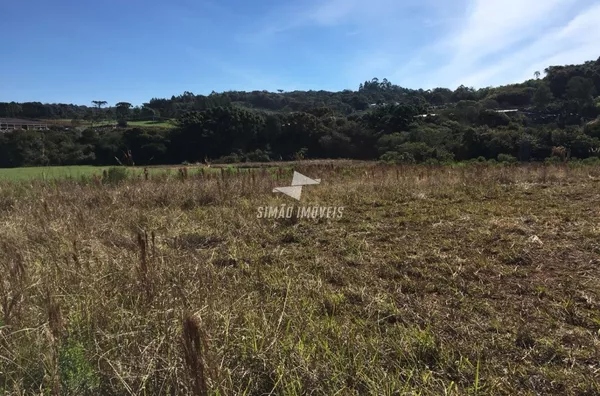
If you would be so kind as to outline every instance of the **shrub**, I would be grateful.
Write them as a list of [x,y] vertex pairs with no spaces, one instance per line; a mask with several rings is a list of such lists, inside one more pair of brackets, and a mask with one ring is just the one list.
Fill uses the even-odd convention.
[[242,160],[237,154],[233,153],[232,154],[225,156],[223,156],[218,159],[213,162],[219,164],[228,164],[242,162]]
[[497,156],[497,158],[498,162],[505,163],[509,163],[511,164],[516,163],[518,162],[517,158],[511,155],[502,153]]
[[438,159],[432,158],[430,158],[424,161],[425,166],[426,165],[433,166],[437,166],[441,164],[441,163]]
[[600,117],[595,120],[586,124],[584,128],[584,133],[592,137],[600,138]]
[[129,175],[128,170],[124,167],[115,167],[108,168],[107,172],[105,169],[103,176],[103,182],[111,184],[117,184],[128,179]]
[[305,159],[306,155],[307,155],[308,149],[305,147],[302,148],[294,154],[294,159],[298,161],[301,160]]
[[61,348],[59,355],[59,369],[61,385],[66,394],[96,394],[100,385],[100,379],[95,370],[93,365],[87,360],[84,346],[79,343],[69,342]]
[[482,110],[479,115],[479,123],[482,125],[486,125],[491,127],[506,126],[510,123],[510,118],[506,114],[502,113],[498,113],[493,110]]
[[265,152],[261,150],[256,150],[256,151],[246,154],[246,160],[250,162],[268,162],[271,160],[268,154],[268,153]]
[[124,128],[128,127],[128,122],[125,120],[118,120],[117,125],[119,127]]
[[409,153],[405,152],[401,153],[394,151],[389,151],[382,155],[381,154],[380,160],[387,163],[400,164],[412,164],[416,162],[414,157]]
[[443,149],[438,148],[433,151],[433,159],[435,159],[439,161],[440,162],[453,162],[454,160],[454,154],[444,149]]
[[555,164],[562,163],[562,161],[559,157],[555,156],[551,156],[544,159],[544,162],[547,164]]
[[596,165],[600,164],[600,158],[596,157],[589,157],[582,160],[582,163],[588,165]]

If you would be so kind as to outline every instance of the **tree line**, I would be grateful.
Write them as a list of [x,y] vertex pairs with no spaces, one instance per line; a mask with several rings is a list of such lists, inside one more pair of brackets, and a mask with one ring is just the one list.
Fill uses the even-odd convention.
[[[188,92],[168,99],[153,99],[140,108],[123,101],[109,108],[105,101],[96,100],[93,107],[54,104],[0,103],[0,117],[55,118],[86,117],[93,120],[111,117],[125,122],[132,119],[165,117],[177,120],[175,128],[122,128],[54,129],[50,131],[17,131],[0,134],[0,167],[80,164],[109,165],[127,161],[140,165],[195,163],[207,159],[225,162],[286,160],[302,158],[335,158],[378,159],[394,162],[442,162],[474,159],[517,160],[525,161],[542,160],[552,156],[553,147],[564,147],[573,158],[596,156],[600,145],[600,97],[600,59],[579,65],[552,66],[522,83],[493,88],[474,89],[462,86],[456,89],[410,90],[376,78],[361,83],[357,91],[237,92],[213,93],[205,97]],[[502,112],[501,109],[516,109],[516,112]]]

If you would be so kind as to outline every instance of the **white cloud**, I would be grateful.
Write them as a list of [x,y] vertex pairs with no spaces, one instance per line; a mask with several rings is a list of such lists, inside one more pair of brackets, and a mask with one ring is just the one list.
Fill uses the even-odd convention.
[[[394,30],[398,32],[404,23],[411,21],[411,14],[418,10],[428,9],[430,15],[421,21],[423,25],[433,26],[439,23],[439,19],[449,7],[447,0],[302,0],[277,8],[257,22],[256,30],[237,36],[238,40],[245,43],[260,44],[277,36],[298,28],[329,28],[334,29],[343,25],[351,25],[370,35],[383,34],[381,35],[393,34]],[[459,3],[466,0],[457,0]]]
[[600,56],[600,23],[600,4],[587,0],[550,0],[543,2],[535,0],[507,0],[500,2],[485,0],[472,0],[463,10],[462,16],[444,36],[427,45],[413,57],[399,66],[390,75],[393,82],[414,88],[431,88],[440,86],[455,88],[460,85],[480,87],[520,82],[533,77],[534,72],[552,65],[573,64],[596,59]]
[[[600,54],[600,7],[597,0],[407,0],[305,0],[275,11],[261,23],[262,28],[244,38],[270,51],[269,39],[285,37],[290,30],[304,28],[318,28],[341,32],[350,40],[339,47],[341,64],[330,63],[330,67],[338,70],[324,70],[323,73],[333,75],[347,86],[353,87],[361,81],[375,77],[387,77],[394,83],[415,88],[432,88],[438,86],[453,88],[461,84],[478,87],[518,82],[532,77],[535,70],[542,71],[550,65],[581,62],[598,58]],[[319,56],[319,42],[314,47],[315,56]]]
[[471,63],[495,52],[503,50],[523,40],[531,37],[552,22],[553,17],[557,16],[561,7],[574,0],[505,0],[501,1],[481,0],[476,0],[471,5],[463,28],[453,38],[452,46],[455,53],[455,61],[462,63],[465,56]]
[[532,77],[535,71],[542,71],[547,67],[553,65],[580,63],[589,60],[596,59],[600,54],[600,24],[600,4],[582,10],[565,25],[544,30],[528,44],[514,51],[506,51],[498,61],[484,65],[479,65],[479,70],[474,70],[468,74],[462,74],[454,81],[453,85],[463,84],[477,87],[515,82],[519,82]]

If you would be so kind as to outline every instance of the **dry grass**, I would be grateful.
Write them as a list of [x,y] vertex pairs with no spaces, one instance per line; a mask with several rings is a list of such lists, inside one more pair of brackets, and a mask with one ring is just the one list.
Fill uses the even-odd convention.
[[597,168],[529,167],[506,168],[348,167],[314,165],[295,169],[324,182],[304,189],[301,205],[345,206],[344,217],[339,220],[256,219],[257,206],[295,204],[290,198],[270,193],[273,187],[291,184],[291,172],[222,172],[131,180],[117,185],[63,181],[0,184],[0,394],[124,395],[203,394],[478,394],[538,394],[595,395],[600,393],[600,220],[599,203],[600,172]]

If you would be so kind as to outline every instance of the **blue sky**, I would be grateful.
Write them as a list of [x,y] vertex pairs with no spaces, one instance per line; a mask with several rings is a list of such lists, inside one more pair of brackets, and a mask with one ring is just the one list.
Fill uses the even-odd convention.
[[287,2],[270,0],[105,0],[101,1],[63,0],[2,0],[0,4],[0,34],[3,38],[0,68],[0,101],[32,101],[89,104],[91,100],[105,100],[112,104],[124,100],[138,105],[154,97],[168,97],[188,91],[199,94],[229,90],[330,90],[357,89],[360,82],[374,77],[387,78],[394,83],[411,88],[456,87],[461,84],[477,87],[519,82],[550,65],[578,63],[600,57],[600,2],[595,0],[296,0]]

